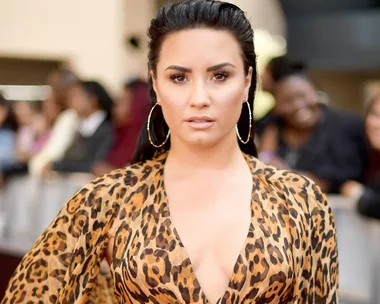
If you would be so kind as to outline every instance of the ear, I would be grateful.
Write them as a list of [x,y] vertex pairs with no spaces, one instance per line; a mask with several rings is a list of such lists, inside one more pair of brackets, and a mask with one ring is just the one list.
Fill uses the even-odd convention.
[[249,95],[249,90],[251,85],[253,70],[254,69],[250,66],[246,77],[245,80],[244,95],[247,100]]
[[149,73],[149,77],[150,77],[152,81],[153,89],[155,92],[157,100],[157,103],[160,103],[159,96],[157,88],[157,82],[156,77],[153,71],[151,70]]

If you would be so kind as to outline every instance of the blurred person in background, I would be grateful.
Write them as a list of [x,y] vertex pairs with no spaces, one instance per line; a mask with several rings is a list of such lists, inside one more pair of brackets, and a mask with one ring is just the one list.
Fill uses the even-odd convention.
[[73,142],[66,151],[62,159],[51,163],[45,169],[45,173],[48,174],[52,171],[65,172],[79,172],[90,173],[96,163],[104,160],[108,154],[113,144],[114,136],[114,130],[111,122],[113,102],[111,98],[102,85],[95,81],[80,81],[71,88],[69,94],[70,106],[77,114],[79,118],[79,122]]
[[15,156],[16,146],[16,134],[18,127],[17,121],[12,108],[10,104],[3,96],[0,91],[0,170],[5,166],[15,162],[16,160]]
[[19,128],[17,132],[16,143],[16,157],[18,162],[23,163],[27,162],[29,160],[33,146],[35,141],[38,137],[37,130],[31,125],[36,123],[37,120],[42,119],[42,104],[38,101],[19,101],[14,104],[14,110],[16,118],[18,122]]
[[203,0],[186,0],[168,4],[159,10],[149,29],[149,75],[150,111],[144,132],[140,136],[136,151],[129,167],[116,170],[86,185],[71,198],[24,258],[12,277],[2,303],[32,302],[49,303],[99,303],[99,296],[95,298],[101,260],[105,257],[113,274],[110,293],[115,296],[106,303],[268,303],[338,303],[338,256],[333,215],[326,198],[315,183],[295,173],[278,170],[259,161],[252,137],[252,114],[256,85],[256,60],[252,28],[244,12],[232,3]]
[[368,106],[365,117],[367,138],[372,148],[369,165],[367,169],[366,179],[366,183],[359,183],[356,181],[348,181],[342,186],[341,191],[342,194],[349,199],[357,201],[357,210],[363,215],[374,218],[380,219],[380,93],[372,100]]
[[[287,71],[292,63],[287,54],[282,56],[274,57],[268,62],[261,76],[261,87],[263,91],[268,93],[272,95],[274,94],[275,81],[283,71]],[[256,141],[257,139],[258,147],[260,144],[260,139],[264,129],[268,125],[277,119],[274,106],[269,112],[259,119],[255,120],[255,132],[257,136]]]
[[284,68],[278,73],[273,74],[275,80],[273,93],[276,100],[275,113],[277,119],[265,127],[260,141],[259,156],[261,160],[278,168],[285,169],[291,169],[311,178],[327,193],[338,193],[341,186],[346,180],[362,180],[367,163],[368,150],[366,148],[366,143],[364,131],[364,123],[361,118],[347,112],[333,109],[321,102],[320,95],[315,85],[305,72],[303,64],[296,63]]
[[79,123],[79,118],[75,110],[69,107],[69,89],[79,82],[79,80],[73,72],[67,69],[60,69],[55,71],[49,76],[48,81],[56,100],[61,106],[63,110],[54,123],[48,140],[41,150],[33,157],[29,163],[29,172],[34,176],[40,176],[45,169],[53,162],[61,159],[66,151],[72,143]]
[[148,85],[145,81],[139,80],[135,80],[126,84],[121,97],[117,103],[116,102],[113,108],[113,122],[115,126],[115,141],[113,146],[106,159],[103,161],[96,164],[93,169],[93,173],[98,176],[102,175],[115,169],[124,167],[130,164],[136,145],[139,134],[147,118],[149,110],[149,104]]
[[42,103],[42,112],[35,112],[30,119],[30,132],[33,136],[33,140],[29,149],[29,151],[24,151],[21,159],[20,157],[14,162],[3,167],[0,171],[0,184],[4,184],[5,180],[16,175],[23,175],[28,173],[28,163],[35,155],[39,153],[49,139],[51,133],[51,129],[60,113],[62,112],[62,105],[57,101],[53,92],[51,92],[48,98]]

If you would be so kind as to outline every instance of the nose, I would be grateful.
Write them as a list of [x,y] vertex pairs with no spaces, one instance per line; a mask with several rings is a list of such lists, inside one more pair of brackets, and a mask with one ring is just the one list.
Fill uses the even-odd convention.
[[201,108],[206,107],[210,105],[210,100],[207,88],[207,84],[202,81],[200,81],[196,83],[195,82],[192,88],[191,95],[189,101],[190,106],[192,107]]

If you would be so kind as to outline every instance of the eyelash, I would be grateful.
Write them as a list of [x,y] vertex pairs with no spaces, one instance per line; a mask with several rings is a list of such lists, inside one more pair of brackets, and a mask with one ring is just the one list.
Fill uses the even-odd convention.
[[[216,72],[213,75],[213,79],[216,76],[223,76],[223,79],[221,80],[215,80],[218,82],[224,82],[229,77],[229,73],[223,70]],[[186,78],[186,75],[183,73],[178,73],[171,75],[170,78],[173,82],[178,83],[182,83],[185,81],[178,81],[178,78]]]

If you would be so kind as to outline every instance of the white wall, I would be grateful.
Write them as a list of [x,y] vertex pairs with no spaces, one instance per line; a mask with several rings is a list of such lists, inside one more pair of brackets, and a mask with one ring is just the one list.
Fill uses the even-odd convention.
[[147,45],[148,41],[146,33],[150,23],[151,19],[155,17],[157,10],[154,0],[126,0],[127,4],[127,10],[126,12],[127,16],[125,24],[126,32],[126,36],[135,35],[141,38],[142,51],[137,51],[130,47],[127,48],[128,56],[128,63],[126,76],[129,78],[137,76],[143,77],[147,77],[147,57],[148,49]]
[[286,24],[284,16],[278,0],[227,0],[224,2],[229,2],[239,6],[242,10],[246,12],[249,19],[254,29],[265,29],[272,35],[277,36],[275,35],[285,36],[286,32]]
[[31,1],[23,0],[14,0],[10,1],[0,1],[0,56],[61,59],[69,62],[72,67],[83,77],[100,78],[110,89],[117,89],[125,73],[125,67],[127,63],[124,41],[125,5],[124,0],[35,0]]
[[[80,76],[88,78],[96,78],[101,80],[114,91],[120,88],[121,83],[128,78],[147,74],[147,42],[146,31],[152,18],[156,13],[155,0],[28,0],[5,0],[0,2],[0,56],[52,59],[67,61]],[[274,35],[283,34],[285,30],[283,18],[277,0],[230,0],[247,12],[254,28],[264,28]],[[142,41],[143,51],[139,52],[126,45],[126,38],[132,34],[141,37]]]

